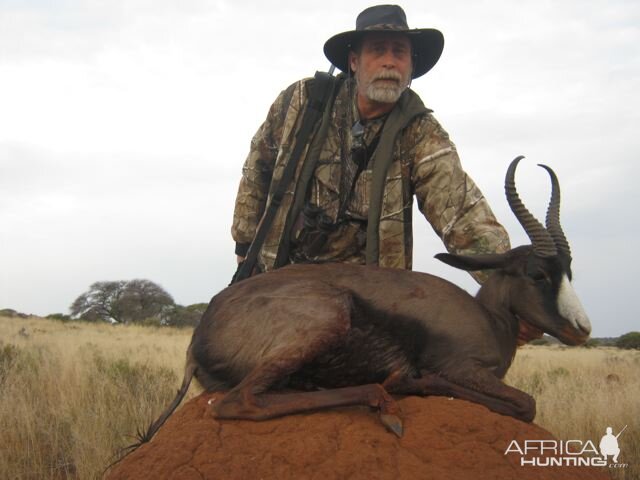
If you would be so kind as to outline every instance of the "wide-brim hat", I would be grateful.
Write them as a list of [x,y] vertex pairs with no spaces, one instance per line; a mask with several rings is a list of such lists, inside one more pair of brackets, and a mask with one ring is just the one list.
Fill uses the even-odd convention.
[[441,55],[444,45],[444,38],[441,32],[435,29],[409,29],[405,13],[401,7],[396,5],[378,5],[366,9],[359,14],[356,21],[356,29],[338,34],[330,38],[324,45],[324,53],[331,63],[344,72],[349,71],[349,63],[348,54],[367,33],[382,31],[404,33],[410,40],[412,45],[413,65],[412,78],[418,78],[430,70],[437,62]]

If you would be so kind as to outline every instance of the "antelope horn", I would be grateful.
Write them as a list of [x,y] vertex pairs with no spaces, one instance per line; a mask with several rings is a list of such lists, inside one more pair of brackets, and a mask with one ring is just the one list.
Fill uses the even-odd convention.
[[560,190],[558,178],[553,170],[549,167],[540,163],[539,166],[545,169],[550,175],[552,187],[551,193],[551,197],[545,220],[547,230],[551,236],[559,252],[564,254],[571,258],[571,252],[569,244],[561,227],[559,215],[560,207]]
[[509,206],[527,234],[532,243],[534,253],[541,257],[549,257],[557,255],[557,249],[551,236],[542,225],[526,208],[520,199],[515,187],[515,183],[514,179],[517,166],[520,160],[525,157],[519,156],[510,163],[505,179],[505,192]]

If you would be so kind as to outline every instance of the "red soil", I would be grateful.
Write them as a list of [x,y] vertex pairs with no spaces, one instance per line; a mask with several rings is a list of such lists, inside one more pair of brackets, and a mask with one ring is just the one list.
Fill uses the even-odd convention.
[[524,445],[524,440],[553,439],[551,434],[537,426],[491,412],[481,405],[439,397],[408,397],[398,401],[404,421],[404,437],[398,438],[384,429],[374,412],[362,406],[292,416],[261,422],[231,420],[217,421],[212,416],[208,400],[222,395],[205,393],[186,404],[171,417],[151,442],[142,446],[109,471],[106,477],[110,480],[125,479],[223,480],[232,479],[399,479],[472,480],[605,479],[610,478],[606,467],[521,467],[519,453],[504,453],[513,439]]

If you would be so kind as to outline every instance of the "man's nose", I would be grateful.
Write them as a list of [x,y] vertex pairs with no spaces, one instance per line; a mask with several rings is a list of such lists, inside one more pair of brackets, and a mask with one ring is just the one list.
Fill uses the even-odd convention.
[[396,58],[393,54],[392,52],[386,52],[382,58],[382,67],[391,69],[397,67],[397,62]]
[[392,50],[388,49],[384,54],[382,58],[382,63],[383,67],[391,69],[392,68],[396,68],[397,64],[397,60],[394,55]]

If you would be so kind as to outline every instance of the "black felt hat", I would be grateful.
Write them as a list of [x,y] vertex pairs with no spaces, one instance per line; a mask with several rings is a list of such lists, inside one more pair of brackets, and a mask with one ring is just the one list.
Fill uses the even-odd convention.
[[330,38],[324,45],[324,53],[331,63],[341,70],[346,72],[349,68],[348,54],[367,33],[379,31],[388,32],[398,32],[407,35],[412,44],[413,54],[413,71],[412,78],[418,78],[430,70],[437,62],[443,50],[444,40],[442,33],[435,29],[409,29],[405,13],[401,7],[396,5],[378,5],[366,9],[359,14],[356,21],[356,29],[338,34]]

